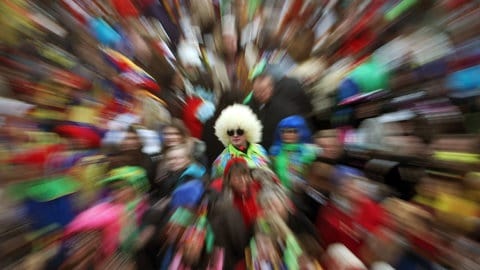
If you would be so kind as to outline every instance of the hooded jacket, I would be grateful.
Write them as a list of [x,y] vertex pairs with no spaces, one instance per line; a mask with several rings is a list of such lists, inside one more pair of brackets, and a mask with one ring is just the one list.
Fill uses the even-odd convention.
[[[277,127],[275,134],[275,139],[274,144],[270,149],[274,170],[278,175],[284,187],[291,189],[294,181],[297,180],[304,181],[305,179],[306,169],[315,159],[317,155],[317,148],[313,145],[308,143],[311,141],[311,133],[307,126],[305,120],[300,116],[296,115],[285,118],[281,121]],[[299,137],[297,143],[284,143],[281,138],[281,133],[283,128],[293,128],[297,130]]]

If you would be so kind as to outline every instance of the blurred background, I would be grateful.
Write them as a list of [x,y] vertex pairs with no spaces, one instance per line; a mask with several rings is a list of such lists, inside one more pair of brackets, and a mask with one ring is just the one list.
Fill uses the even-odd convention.
[[[267,75],[274,77],[275,89],[291,88],[294,98],[304,96],[299,112],[307,121],[319,154],[309,165],[303,189],[308,199],[308,217],[315,226],[322,249],[306,269],[480,269],[480,43],[480,2],[474,0],[112,0],[2,0],[0,4],[0,225],[0,269],[136,269],[122,257],[101,265],[94,255],[102,225],[87,226],[73,237],[67,233],[69,226],[78,214],[109,198],[104,189],[114,176],[147,183],[136,194],[151,194],[151,187],[159,175],[158,163],[163,159],[169,138],[165,127],[177,127],[177,135],[184,131],[173,123],[181,120],[192,143],[204,156],[195,158],[208,169],[219,152],[208,153],[220,142],[214,136],[213,123],[227,105],[221,96],[234,96],[230,102],[248,105],[258,97],[257,78]],[[258,114],[267,136],[274,137],[266,122],[275,116]],[[246,269],[259,269],[250,249]],[[284,78],[295,79],[295,87],[280,84]]]

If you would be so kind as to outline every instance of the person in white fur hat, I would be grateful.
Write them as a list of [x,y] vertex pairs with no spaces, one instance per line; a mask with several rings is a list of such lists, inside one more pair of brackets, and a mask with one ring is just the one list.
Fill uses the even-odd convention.
[[262,146],[258,144],[262,135],[262,125],[251,109],[247,106],[239,104],[234,104],[223,110],[215,124],[215,134],[224,145],[225,149],[212,164],[212,178],[214,179],[223,176],[224,169],[230,159],[238,157],[245,159],[250,167],[263,167],[268,168],[270,162],[267,151]]

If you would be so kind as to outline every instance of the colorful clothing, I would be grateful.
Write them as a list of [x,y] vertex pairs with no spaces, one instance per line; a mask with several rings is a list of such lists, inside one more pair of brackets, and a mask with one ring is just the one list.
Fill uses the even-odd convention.
[[270,163],[267,152],[261,145],[257,144],[250,144],[248,148],[245,152],[241,151],[236,148],[230,143],[221,154],[217,158],[212,165],[212,178],[216,178],[224,176],[224,171],[227,164],[230,159],[236,157],[244,158],[247,162],[249,167],[253,168],[258,167],[269,167]]
[[253,182],[248,188],[248,192],[242,195],[240,194],[233,194],[233,202],[235,206],[241,213],[244,221],[247,228],[251,228],[255,222],[260,212],[260,207],[257,201],[257,195],[261,190],[261,185],[257,182]]
[[317,149],[314,145],[308,144],[282,144],[281,146],[272,146],[270,153],[272,157],[274,170],[278,175],[283,186],[289,189],[291,189],[295,180],[304,180],[307,166],[311,164],[316,159],[317,153]]
[[183,114],[183,121],[189,130],[193,138],[201,139],[202,134],[203,130],[203,125],[209,118],[213,116],[215,109],[214,104],[197,96],[192,96],[186,100],[186,102]]
[[324,245],[327,246],[336,243],[342,243],[358,257],[360,254],[361,248],[365,242],[365,235],[371,234],[375,235],[381,226],[385,224],[386,214],[382,207],[368,198],[365,198],[353,205],[354,209],[349,213],[343,211],[340,206],[330,203],[323,207],[317,218],[316,226]]
[[132,252],[133,245],[138,233],[138,225],[142,215],[145,211],[145,202],[141,198],[124,205],[107,202],[96,205],[82,212],[66,227],[65,234],[66,239],[78,233],[92,231],[102,231],[102,241],[100,249],[102,258],[107,258],[113,255],[119,248],[127,253]]

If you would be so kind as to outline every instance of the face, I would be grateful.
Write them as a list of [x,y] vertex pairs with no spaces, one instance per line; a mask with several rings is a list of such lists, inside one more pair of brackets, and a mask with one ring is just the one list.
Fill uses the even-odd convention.
[[330,158],[336,158],[340,156],[342,152],[342,146],[340,142],[337,138],[333,137],[325,137],[321,138],[318,138],[315,140],[317,145],[318,145],[322,148],[323,152],[323,156]]
[[281,137],[283,142],[286,143],[297,143],[299,140],[299,130],[296,128],[283,128],[281,131]]
[[166,147],[172,147],[180,144],[183,143],[183,138],[179,130],[174,127],[167,127],[163,129],[164,142]]
[[166,164],[170,171],[179,171],[185,168],[190,162],[188,152],[186,148],[179,148],[168,152],[166,156]]
[[227,130],[227,134],[230,138],[232,145],[238,148],[243,147],[245,147],[247,143],[246,138],[245,131],[242,129],[239,128],[235,129]]
[[124,150],[137,150],[141,148],[141,144],[140,139],[139,139],[137,134],[133,132],[128,132],[126,136],[123,141],[122,146]]
[[250,183],[251,179],[250,175],[246,172],[242,172],[236,171],[238,172],[233,171],[230,176],[230,185],[233,191],[240,194],[245,194],[248,190],[248,184]]
[[264,76],[266,77],[261,77],[256,79],[253,84],[254,93],[253,91],[253,93],[256,100],[262,103],[266,103],[271,97],[273,93],[274,84],[272,78],[268,76]]

